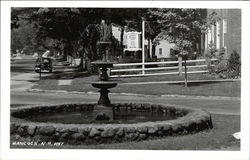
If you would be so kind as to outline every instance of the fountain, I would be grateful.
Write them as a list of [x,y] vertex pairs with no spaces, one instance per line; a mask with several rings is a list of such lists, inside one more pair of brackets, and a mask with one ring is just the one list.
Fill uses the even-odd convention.
[[110,45],[112,44],[111,39],[111,35],[112,35],[110,26],[106,25],[104,20],[101,21],[100,30],[100,39],[97,43],[99,55],[102,55],[102,61],[96,61],[91,63],[101,69],[100,70],[100,81],[92,83],[92,86],[99,89],[100,95],[100,97],[98,101],[98,105],[95,106],[93,112],[95,121],[96,120],[113,120],[113,114],[114,116],[113,108],[109,99],[108,95],[109,91],[108,89],[117,86],[117,83],[112,82],[108,82],[108,78],[107,69],[113,67],[114,62],[110,62],[109,57],[109,53]]
[[103,21],[101,29],[103,34],[98,44],[101,48],[100,53],[102,53],[102,60],[92,62],[92,64],[98,66],[101,72],[100,74],[99,81],[92,83],[92,86],[99,89],[100,95],[99,99],[97,103],[64,104],[48,105],[27,106],[11,108],[11,113],[10,134],[16,137],[26,138],[31,141],[40,142],[63,142],[66,144],[78,145],[76,144],[96,144],[129,141],[139,141],[159,137],[163,137],[181,135],[198,132],[206,129],[210,129],[213,127],[211,117],[209,113],[205,111],[196,109],[191,109],[184,106],[180,106],[163,104],[137,103],[117,103],[111,104],[108,96],[109,90],[118,84],[108,80],[107,69],[113,66],[113,62],[110,62],[108,56],[108,48],[111,43],[108,36],[107,27]]

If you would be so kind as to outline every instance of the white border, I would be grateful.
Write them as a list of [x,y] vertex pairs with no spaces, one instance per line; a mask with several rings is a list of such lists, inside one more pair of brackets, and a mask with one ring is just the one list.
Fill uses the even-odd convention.
[[[87,1],[83,2],[77,1],[1,1],[1,142],[1,155],[0,159],[6,160],[11,159],[26,159],[24,160],[44,159],[48,160],[57,159],[63,160],[68,159],[119,159],[123,160],[132,159],[142,160],[163,159],[180,159],[193,160],[197,159],[201,160],[209,159],[244,160],[248,159],[249,155],[249,85],[249,53],[250,55],[249,44],[250,41],[249,36],[249,29],[250,5],[249,1],[175,1],[126,1]],[[119,7],[124,8],[128,7],[132,8],[146,8],[153,7],[157,8],[161,7],[168,8],[238,8],[242,9],[242,63],[241,110],[241,123],[241,132],[242,136],[241,151],[138,151],[132,150],[128,151],[122,150],[84,150],[76,149],[78,150],[60,149],[61,150],[53,149],[54,150],[46,149],[9,149],[9,125],[10,113],[9,109],[10,99],[10,25],[10,7],[81,7]]]

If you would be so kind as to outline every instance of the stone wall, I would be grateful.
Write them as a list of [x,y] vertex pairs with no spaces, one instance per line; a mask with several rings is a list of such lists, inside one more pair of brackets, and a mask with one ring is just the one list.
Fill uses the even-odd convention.
[[26,114],[40,114],[44,112],[51,112],[77,110],[84,109],[88,110],[93,108],[94,104],[74,104],[70,105],[33,106],[21,108],[16,108],[11,110],[11,120],[10,131],[11,135],[18,135],[21,137],[28,138],[34,141],[53,142],[64,142],[68,144],[89,144],[110,143],[126,141],[139,141],[153,138],[177,135],[181,135],[198,132],[203,130],[212,128],[212,122],[210,114],[202,110],[192,110],[183,108],[171,107],[166,105],[146,104],[114,104],[115,109],[122,107],[128,107],[128,109],[141,109],[150,108],[158,111],[169,112],[181,115],[178,119],[174,120],[151,122],[128,124],[75,124],[45,123],[27,121],[22,119]]

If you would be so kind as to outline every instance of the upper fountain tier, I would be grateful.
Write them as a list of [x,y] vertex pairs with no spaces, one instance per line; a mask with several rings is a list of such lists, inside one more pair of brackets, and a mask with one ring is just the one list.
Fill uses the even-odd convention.
[[112,68],[114,63],[116,62],[102,61],[100,60],[98,61],[91,62],[92,64],[98,66],[96,67],[100,68],[101,73],[100,74],[100,80],[103,81],[107,81],[108,79],[107,68]]
[[98,42],[96,43],[101,44],[111,44],[112,42],[111,43],[112,35],[112,27],[109,23],[109,25],[105,23],[105,20],[102,20],[98,28],[99,32],[99,37],[100,35]]

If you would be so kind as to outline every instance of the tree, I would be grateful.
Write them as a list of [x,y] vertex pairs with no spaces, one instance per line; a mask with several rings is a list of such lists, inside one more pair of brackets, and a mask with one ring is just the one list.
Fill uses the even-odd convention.
[[154,9],[149,12],[153,15],[157,17],[158,22],[161,26],[161,32],[158,37],[158,40],[165,39],[169,41],[170,43],[174,43],[175,45],[174,50],[177,51],[178,56],[184,57],[185,75],[185,87],[187,87],[187,70],[186,61],[188,56],[192,54],[195,49],[196,51],[196,44],[200,42],[200,40],[202,33],[206,31],[207,26],[207,22],[203,15],[202,14],[202,10],[200,9]]
[[11,8],[11,48],[12,52],[18,49],[18,50],[22,50],[27,53],[38,52],[38,53],[42,53],[46,50],[48,49],[52,50],[56,50],[60,47],[60,43],[55,39],[53,39],[49,37],[40,37],[39,34],[39,28],[38,28],[36,23],[35,22],[31,17],[37,12],[38,8]]
[[15,52],[17,50],[22,50],[27,53],[31,53],[33,52],[36,45],[36,35],[37,31],[34,26],[34,24],[28,22],[22,19],[21,19],[17,22],[15,22],[15,27],[12,27],[11,32],[11,48],[12,52]]
[[98,32],[97,28],[99,23],[100,23],[101,19],[107,19],[109,10],[110,9],[94,8],[39,8],[36,13],[31,16],[31,18],[36,24],[39,29],[38,36],[42,38],[49,37],[57,40],[64,44],[65,47],[64,50],[65,55],[74,55],[74,48],[77,48],[78,44],[82,42],[85,43],[81,45],[88,47],[89,43],[90,44],[94,45],[94,41],[98,38]]
[[37,33],[38,38],[43,40],[49,38],[54,39],[57,43],[55,44],[56,48],[61,48],[58,46],[62,46],[61,50],[60,50],[65,56],[68,55],[72,55],[74,54],[73,50],[75,47],[76,42],[80,39],[81,32],[84,28],[83,23],[81,23],[81,20],[79,16],[79,10],[78,10],[74,8],[40,8],[34,13],[36,14],[31,15],[30,19],[32,19],[36,25],[38,29],[38,35]]
[[[147,9],[145,16],[144,14],[146,20],[145,29],[145,36],[148,40],[148,46],[150,46],[150,41],[153,42],[156,37],[161,33],[161,25],[157,22],[159,21],[156,21],[158,17],[152,14],[151,13],[153,9]],[[154,54],[155,50],[155,47],[156,45],[151,46],[154,48],[150,48],[148,49],[152,50],[153,55],[156,55]],[[149,53],[151,51],[148,51],[148,55]],[[148,56],[149,58],[149,55]]]
[[200,9],[153,9],[150,11],[151,15],[155,16],[159,23],[161,27],[161,32],[157,38],[158,40],[165,39],[169,41],[171,43],[175,43],[176,45],[175,50],[178,51],[179,55],[187,55],[191,53],[195,50],[196,44],[197,43],[199,43],[201,35],[206,29],[206,20],[201,13],[203,11]]

